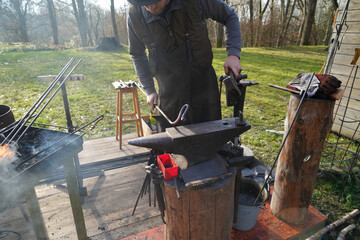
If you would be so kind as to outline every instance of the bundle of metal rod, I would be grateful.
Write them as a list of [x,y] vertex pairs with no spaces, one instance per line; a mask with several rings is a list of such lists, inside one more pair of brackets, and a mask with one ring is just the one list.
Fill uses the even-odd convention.
[[[16,125],[12,130],[6,137],[1,144],[1,146],[12,142],[17,143],[26,132],[33,124],[44,110],[64,84],[72,73],[80,63],[82,59],[80,59],[65,78],[61,81],[60,85],[51,96],[38,113],[35,113],[41,105],[55,87],[56,83],[60,81],[64,74],[69,68],[74,61],[74,58],[72,58],[55,78],[53,81],[24,116]],[[27,125],[25,130],[22,131],[23,128],[28,122],[31,118],[33,119],[30,124]]]

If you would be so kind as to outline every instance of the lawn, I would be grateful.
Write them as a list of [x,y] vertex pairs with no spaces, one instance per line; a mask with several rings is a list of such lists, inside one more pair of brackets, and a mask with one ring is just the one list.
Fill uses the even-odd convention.
[[[112,82],[120,80],[137,80],[126,46],[123,51],[111,52],[97,52],[89,48],[67,49],[53,49],[29,45],[0,43],[0,104],[5,104],[11,106],[16,119],[20,119],[28,110],[49,84],[38,81],[37,76],[58,74],[68,61],[73,57],[77,60],[82,59],[81,63],[74,73],[86,75],[84,81],[70,81],[66,83],[71,113],[74,125],[81,126],[104,114],[104,118],[94,130],[85,135],[85,139],[111,136],[115,136],[115,117],[116,95]],[[250,148],[260,160],[271,166],[279,150],[283,135],[274,133],[267,130],[283,130],[284,121],[287,111],[289,93],[269,87],[269,83],[284,86],[300,72],[319,72],[327,56],[324,46],[310,46],[308,47],[269,48],[243,48],[241,56],[243,74],[248,74],[248,79],[259,82],[259,85],[252,86],[247,88],[244,111],[244,119],[251,124],[252,128],[241,136],[242,143]],[[328,216],[330,222],[337,220],[343,215],[350,212],[355,208],[360,208],[360,186],[358,182],[359,173],[348,178],[346,174],[330,172],[326,167],[331,160],[333,153],[333,148],[326,144],[320,165],[326,168],[322,171],[318,180],[313,194],[312,205]],[[62,126],[66,126],[66,122],[61,94],[58,94],[40,116],[36,122]],[[223,64],[226,57],[225,49],[214,49],[214,59],[213,64],[218,76],[223,75]],[[232,116],[232,108],[226,106],[224,87],[222,93],[222,108],[223,118],[228,118]],[[146,104],[145,96],[139,91],[141,113],[146,116],[151,110]],[[128,124],[125,129],[126,133],[136,131],[134,124]],[[343,188],[346,182],[343,198],[338,202],[339,194]],[[329,137],[329,141],[335,142],[337,137],[333,132]],[[126,102],[126,108],[130,110],[131,104],[130,95]],[[359,229],[352,234],[359,237]],[[350,146],[353,151],[356,146]],[[337,158],[342,154],[337,153]],[[329,234],[328,239],[333,239]]]

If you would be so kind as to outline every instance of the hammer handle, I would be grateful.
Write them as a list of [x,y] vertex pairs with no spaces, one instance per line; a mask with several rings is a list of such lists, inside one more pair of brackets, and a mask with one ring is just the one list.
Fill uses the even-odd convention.
[[276,85],[269,83],[269,86],[272,87],[282,90],[294,93],[300,95],[300,91],[291,89],[284,87]]

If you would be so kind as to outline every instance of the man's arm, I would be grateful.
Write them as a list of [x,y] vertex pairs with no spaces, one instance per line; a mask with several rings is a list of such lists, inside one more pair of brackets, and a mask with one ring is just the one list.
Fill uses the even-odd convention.
[[148,58],[145,51],[145,46],[140,40],[137,35],[134,31],[130,19],[128,19],[128,25],[129,47],[129,52],[132,58],[135,70],[136,73],[147,94],[147,102],[152,108],[157,101],[157,94],[155,89],[153,77],[150,68]]
[[229,74],[229,68],[234,72],[236,78],[237,78],[242,69],[239,61],[240,57],[241,47],[241,31],[240,26],[239,19],[233,8],[232,8],[223,1],[221,0],[199,0],[203,16],[205,19],[210,18],[224,25],[225,27],[226,44],[227,54],[227,58],[224,65],[224,70],[226,74]]

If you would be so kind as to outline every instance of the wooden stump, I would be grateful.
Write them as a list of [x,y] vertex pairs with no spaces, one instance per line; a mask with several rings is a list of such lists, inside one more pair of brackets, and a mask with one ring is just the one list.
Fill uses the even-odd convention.
[[[307,217],[312,194],[315,184],[321,156],[324,146],[326,137],[332,126],[332,121],[333,111],[335,100],[305,99],[302,104],[297,117],[281,152],[277,166],[274,189],[272,196],[270,208],[273,214],[280,219],[288,223],[297,225],[303,223]],[[287,133],[289,127],[294,117],[300,101],[298,96],[292,94],[290,98],[289,106],[285,124],[285,133]]]
[[166,208],[165,215],[166,223],[164,239],[167,240],[225,240],[230,239],[233,221],[234,199],[234,187],[236,171],[234,169],[232,176],[224,180],[219,181],[211,186],[205,187],[201,189],[191,190],[186,189],[184,185],[178,182],[181,198],[178,200],[173,181],[165,181],[164,188],[164,195]]

